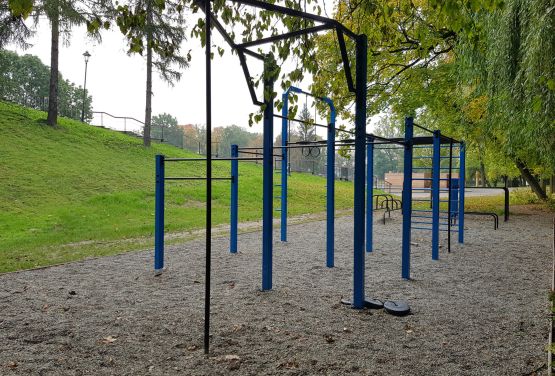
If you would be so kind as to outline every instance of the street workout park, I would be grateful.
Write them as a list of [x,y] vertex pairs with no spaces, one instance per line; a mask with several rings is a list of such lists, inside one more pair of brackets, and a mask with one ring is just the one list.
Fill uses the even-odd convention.
[[[548,322],[545,315],[545,286],[550,276],[544,265],[550,251],[540,235],[549,228],[549,221],[535,214],[509,219],[507,205],[502,227],[495,213],[465,213],[465,143],[406,117],[403,138],[385,138],[366,132],[367,37],[355,34],[335,20],[255,0],[237,0],[241,4],[315,22],[316,26],[237,45],[211,10],[211,1],[199,3],[205,15],[206,29],[219,32],[238,55],[253,102],[263,108],[263,148],[232,146],[231,158],[212,157],[211,144],[212,89],[225,90],[211,79],[211,59],[206,59],[206,158],[156,157],[155,249],[151,251],[102,258],[13,275],[3,281],[12,286],[39,277],[43,296],[54,292],[57,284],[79,279],[80,295],[72,299],[73,306],[64,322],[49,321],[46,332],[72,327],[85,341],[77,348],[63,350],[69,364],[59,373],[70,373],[72,362],[98,374],[353,374],[424,375],[497,374],[529,374],[543,365]],[[353,130],[337,128],[333,98],[315,96],[307,90],[292,86],[282,93],[282,112],[274,114],[274,84],[272,56],[255,52],[253,47],[328,30],[336,31],[347,86],[355,99],[355,122]],[[302,224],[288,217],[289,180],[295,178],[288,169],[289,151],[302,148],[304,154],[326,150],[326,219]],[[206,239],[168,246],[164,244],[164,193],[167,185],[188,179],[206,182]],[[262,161],[263,187],[262,232],[242,232],[238,222],[241,163]],[[303,122],[290,116],[288,102],[291,95],[311,96],[328,108],[327,124],[310,124],[327,129],[326,141],[289,142],[290,122]],[[374,191],[374,150],[391,147],[402,153],[404,178],[401,197]],[[353,211],[348,216],[337,215],[335,207],[335,155],[343,147],[354,151]],[[230,184],[230,235],[212,234],[212,184]],[[48,355],[69,344],[53,341],[43,343],[33,356],[48,374],[58,373]],[[206,176],[166,176],[167,163],[193,163],[206,166]],[[264,65],[264,91],[256,93],[246,55]],[[98,353],[93,349],[95,337],[110,333],[113,345]],[[213,176],[213,161],[229,161],[230,176]],[[281,146],[274,146],[274,125],[281,126]],[[206,34],[206,57],[211,56],[211,33]],[[349,54],[345,38],[351,39],[357,50]],[[36,285],[28,293],[39,293]],[[273,223],[276,211],[280,222]]]

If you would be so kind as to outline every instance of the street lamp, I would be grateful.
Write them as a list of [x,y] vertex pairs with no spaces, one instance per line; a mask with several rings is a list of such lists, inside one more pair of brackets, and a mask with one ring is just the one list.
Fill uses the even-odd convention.
[[87,73],[88,62],[90,57],[91,57],[90,53],[87,50],[83,55],[85,62],[85,73],[84,78],[83,97],[82,106],[81,121],[84,122],[85,114],[86,93]]

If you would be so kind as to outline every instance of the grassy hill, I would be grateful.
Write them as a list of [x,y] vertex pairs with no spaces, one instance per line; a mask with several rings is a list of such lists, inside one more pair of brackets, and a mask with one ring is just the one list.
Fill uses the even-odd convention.
[[[117,132],[91,126],[63,118],[55,129],[44,124],[46,114],[18,106],[0,102],[0,159],[0,272],[29,268],[152,246],[153,242],[154,204],[154,155],[159,154],[178,157],[193,157],[197,155],[167,145],[155,144],[149,149],[144,148],[141,141]],[[204,227],[204,200],[205,190],[203,182],[172,182],[166,185],[166,232],[180,232]],[[325,179],[305,174],[294,174],[290,180],[290,215],[325,211]],[[258,165],[243,162],[240,167],[240,190],[239,213],[240,221],[260,220],[262,216],[262,168]],[[214,182],[213,224],[229,223],[229,182]],[[195,162],[169,164],[167,176],[198,176],[204,173],[204,164]],[[336,195],[337,209],[352,207],[352,183],[337,182]],[[229,162],[217,162],[214,168],[214,176],[229,176]]]

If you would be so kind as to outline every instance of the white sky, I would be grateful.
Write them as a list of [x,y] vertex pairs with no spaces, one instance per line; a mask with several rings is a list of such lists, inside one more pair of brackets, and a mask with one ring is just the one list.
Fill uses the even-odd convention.
[[[93,97],[93,110],[106,112],[118,116],[133,117],[140,120],[144,120],[146,68],[145,59],[138,54],[128,55],[125,41],[118,29],[105,31],[101,43],[92,40],[87,36],[84,26],[73,29],[70,44],[60,46],[59,68],[63,77],[79,85],[83,85],[85,60],[82,55],[86,50],[92,55],[88,64],[87,89]],[[197,39],[191,39],[183,44],[183,51],[192,50],[192,61],[189,68],[183,71],[182,79],[172,87],[166,83],[155,73],[153,77],[153,115],[166,112],[176,117],[180,124],[205,124],[205,67],[204,50]],[[248,114],[258,110],[252,103],[238,58],[228,49],[222,58],[217,55],[212,64],[213,115],[213,127],[235,124],[256,132],[261,132],[261,124],[248,128]],[[37,55],[46,65],[50,65],[50,24],[45,20],[39,24],[37,32],[29,42],[34,46],[24,51],[11,47],[20,54],[25,53]],[[104,123],[110,127],[123,128],[123,121],[104,118]],[[225,45],[215,31],[214,38],[219,45]],[[255,72],[256,62],[249,60],[251,73]],[[300,87],[307,90],[311,80],[307,79]],[[96,116],[92,124],[100,124],[100,117]],[[321,129],[317,134],[325,136],[325,129]],[[276,91],[280,93],[281,87],[276,82]],[[275,120],[276,132],[281,122]],[[132,122],[127,122],[128,129],[133,126]],[[319,117],[317,122],[324,122]]]

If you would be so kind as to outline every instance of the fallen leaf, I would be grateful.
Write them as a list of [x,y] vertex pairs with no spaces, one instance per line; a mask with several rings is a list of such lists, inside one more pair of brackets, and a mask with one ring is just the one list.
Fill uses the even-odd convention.
[[114,342],[118,339],[116,337],[112,336],[108,336],[102,339],[102,343],[107,344],[109,344]]
[[12,361],[8,363],[7,366],[12,369],[14,369],[18,367],[18,363],[14,361]]

